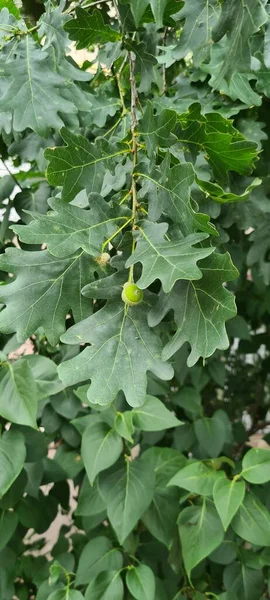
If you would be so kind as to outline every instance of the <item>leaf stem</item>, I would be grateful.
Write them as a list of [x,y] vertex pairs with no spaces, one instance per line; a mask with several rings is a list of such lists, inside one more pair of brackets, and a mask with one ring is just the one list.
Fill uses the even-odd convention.
[[26,36],[34,31],[38,29],[39,25],[36,25],[31,28],[23,31],[18,29],[15,31],[14,36],[18,36],[23,37],[21,36]]
[[26,35],[38,29],[39,25],[36,25],[34,26],[26,31],[27,32],[24,32],[22,33]]
[[115,79],[117,84],[120,99],[122,107],[122,116],[123,116],[128,112],[125,105],[124,96],[124,91],[121,84],[121,74],[124,67],[127,61],[128,57],[128,53],[127,52],[118,71],[115,75]]
[[123,117],[123,113],[117,120],[111,128],[107,131],[106,132],[103,136],[104,138],[106,137],[114,131],[121,121]]
[[13,31],[17,31],[17,28],[13,25],[5,24],[5,26],[0,26],[0,31],[4,31],[8,33],[11,33]]
[[131,223],[133,219],[131,217],[119,228],[118,228],[116,232],[109,237],[102,245],[102,252],[104,252],[104,250],[106,247],[114,238],[119,233],[130,223]]
[[140,206],[140,211],[144,213],[146,215],[148,215],[148,212],[144,207]]
[[120,202],[119,201],[119,206],[123,204],[127,198],[131,195],[132,191],[133,190],[129,190],[124,196]]
[[[130,558],[136,562],[136,563],[141,564],[141,561],[134,556],[135,555],[129,554],[129,558]],[[131,568],[129,567],[133,568],[133,565],[130,565],[126,568]]]

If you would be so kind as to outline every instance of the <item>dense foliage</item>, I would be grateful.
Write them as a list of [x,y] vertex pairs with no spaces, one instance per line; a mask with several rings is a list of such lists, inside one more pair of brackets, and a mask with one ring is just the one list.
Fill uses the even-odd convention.
[[270,455],[269,437],[270,359],[270,118],[270,4],[265,0],[164,0],[36,1],[0,0],[0,151],[3,175],[0,181],[1,222],[0,231],[0,350],[0,599],[5,600],[258,600],[270,597]]

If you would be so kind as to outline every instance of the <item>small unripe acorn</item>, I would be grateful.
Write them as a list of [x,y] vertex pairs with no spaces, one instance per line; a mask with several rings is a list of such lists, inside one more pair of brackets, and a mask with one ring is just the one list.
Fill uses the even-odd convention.
[[121,297],[124,303],[130,306],[133,306],[139,304],[143,299],[143,291],[139,289],[137,285],[135,283],[127,282],[124,285]]

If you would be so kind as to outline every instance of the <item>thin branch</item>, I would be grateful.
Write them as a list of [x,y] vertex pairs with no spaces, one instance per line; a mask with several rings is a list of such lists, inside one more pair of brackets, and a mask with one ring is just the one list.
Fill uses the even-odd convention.
[[31,33],[39,28],[39,25],[36,25],[34,26],[29,29],[26,30],[28,31],[24,31],[18,32],[18,35],[22,36],[25,35],[29,35],[27,34]]
[[[166,82],[166,69],[165,62],[162,66],[162,82],[163,80],[162,94],[165,94],[166,92],[167,83]],[[165,45],[167,32],[167,28],[166,26],[162,35],[162,44],[163,48]]]
[[5,168],[9,174],[13,179],[18,186],[23,192],[23,189],[19,182],[18,181],[16,177],[10,170],[8,166],[5,161],[1,157],[1,161]]
[[[134,171],[137,163],[137,153],[138,149],[137,144],[136,128],[137,122],[136,112],[137,94],[135,75],[135,61],[132,52],[128,53],[130,68],[130,74],[131,96],[131,127],[132,141],[133,163],[132,186],[132,209],[133,228],[134,230],[136,221],[137,201],[137,196],[136,183]],[[132,282],[133,280],[133,264],[130,268],[129,277],[129,281]],[[135,240],[133,239],[132,250],[133,254],[135,247]]]
[[[127,112],[124,101],[124,95],[121,87],[120,76],[127,59],[129,60],[130,72],[131,102],[131,127],[130,125],[132,139],[133,169],[131,190],[132,198],[132,215],[131,219],[133,231],[136,227],[137,209],[138,208],[137,199],[136,181],[134,172],[137,162],[137,158],[138,148],[136,132],[137,119],[136,114],[136,105],[138,101],[138,96],[136,87],[135,72],[135,60],[132,52],[128,52],[125,57],[116,76],[117,83],[122,106],[122,116]],[[120,26],[123,32],[123,26],[121,22],[121,17],[118,6],[117,0],[112,0]],[[128,281],[133,283],[133,264],[130,268]],[[132,248],[132,254],[135,249],[135,241],[133,237]],[[134,38],[136,33],[133,33],[133,40]]]
[[135,130],[137,125],[136,106],[137,100],[137,93],[135,77],[135,61],[132,55],[132,52],[129,52],[130,73],[131,95],[131,129],[133,146],[134,158],[134,167],[137,163],[137,143],[136,134]]

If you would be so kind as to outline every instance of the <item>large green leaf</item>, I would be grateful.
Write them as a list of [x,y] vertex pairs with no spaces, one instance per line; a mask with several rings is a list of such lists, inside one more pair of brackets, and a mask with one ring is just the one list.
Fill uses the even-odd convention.
[[247,141],[241,133],[235,128],[229,120],[224,118],[218,113],[209,113],[205,116],[201,115],[201,105],[197,103],[191,106],[185,114],[179,115],[178,119],[179,127],[176,131],[179,142],[185,146],[189,146],[191,154],[195,155],[201,150],[206,153],[206,157],[213,170],[213,174],[217,180],[226,183],[228,171],[235,171],[243,175],[251,173],[257,154],[257,144],[251,141]]
[[210,554],[210,560],[217,564],[225,565],[229,564],[237,558],[237,546],[235,542],[231,541],[230,537],[232,536],[229,532],[219,547]]
[[50,195],[50,188],[46,182],[42,182],[42,183],[37,190],[26,189],[16,195],[14,201],[14,206],[23,223],[25,224],[29,223],[33,219],[27,211],[34,211],[41,214],[46,214],[48,208],[47,201]]
[[[83,462],[80,454],[78,454],[78,451],[72,450],[67,446],[63,444],[58,448],[54,458],[55,463],[59,469],[60,466],[61,479],[73,479],[81,472],[84,468]],[[63,478],[63,473],[65,473],[65,477]]]
[[137,91],[147,93],[150,91],[152,82],[155,82],[155,77],[154,66],[158,63],[154,55],[149,53],[147,50],[146,44],[143,42],[139,43],[139,44],[129,38],[125,39],[125,45],[129,52],[131,51],[136,57],[135,64],[135,73],[140,76],[140,84]]
[[217,202],[222,204],[234,202],[243,202],[247,200],[252,190],[261,184],[263,182],[259,178],[255,178],[242,194],[236,194],[231,192],[227,192],[222,189],[222,187],[215,183],[208,181],[206,181],[196,178],[196,181],[200,188],[202,190],[213,200]]
[[93,124],[95,124],[99,127],[104,127],[109,116],[111,117],[115,115],[117,111],[121,108],[121,103],[119,98],[115,97],[105,93],[101,90],[99,90],[94,94],[89,95],[89,102],[91,106],[88,110],[88,112],[83,115],[83,121],[86,126],[89,127]]
[[113,29],[108,25],[104,23],[102,15],[100,11],[95,9],[90,14],[85,10],[77,6],[76,11],[76,19],[66,23],[64,29],[68,32],[70,39],[76,41],[76,46],[78,49],[87,48],[93,44],[101,42],[103,43],[111,41],[113,42],[121,39],[121,36],[119,32]]
[[19,236],[22,241],[29,244],[41,244],[45,242],[50,253],[60,258],[68,256],[72,254],[81,248],[90,255],[95,256],[101,255],[102,243],[114,233],[128,218],[121,214],[113,208],[98,194],[92,193],[89,196],[90,211],[69,204],[59,199],[51,199],[48,204],[54,211],[44,215],[37,213],[30,213],[34,220],[28,225],[14,225],[13,229]]
[[[153,15],[157,26],[157,28],[161,28],[163,24],[163,18],[165,10],[169,0],[129,0],[130,5],[131,7],[131,11],[135,21],[136,27],[138,27],[146,9],[150,4],[152,11]],[[175,6],[175,13],[177,10],[177,6]]]
[[183,554],[184,565],[189,579],[191,575],[191,571],[207,556],[220,545],[224,537],[224,533],[222,525],[213,503],[209,500],[204,499],[202,504],[192,506],[184,509],[180,514],[178,521],[179,531]]
[[51,7],[48,4],[46,12],[41,15],[38,32],[40,39],[46,37],[43,47],[45,50],[53,46],[56,53],[58,62],[60,62],[61,58],[65,54],[68,49],[68,36],[64,29],[64,24],[71,19],[71,16],[67,14],[63,14],[64,4],[60,3],[54,10],[50,10]]
[[268,482],[270,479],[270,450],[262,448],[253,448],[245,454],[242,464],[242,476],[249,482],[255,484],[260,484]]
[[226,531],[234,516],[243,502],[245,494],[245,483],[242,481],[230,480],[225,477],[222,477],[215,483],[213,493],[214,502],[224,528]]
[[202,400],[200,392],[196,388],[185,386],[180,389],[180,390],[173,394],[172,398],[173,404],[180,407],[184,410],[186,414],[190,415],[194,418],[197,418],[203,414],[202,404]]
[[141,305],[126,309],[124,303],[115,301],[107,303],[105,307],[87,319],[70,328],[62,338],[65,343],[72,344],[87,342],[93,344],[76,357],[61,364],[59,368],[60,377],[67,386],[84,380],[91,379],[91,385],[88,392],[88,400],[93,403],[108,404],[112,402],[120,390],[124,391],[128,403],[132,406],[139,406],[144,403],[147,383],[146,376],[147,371],[153,372],[161,379],[170,379],[173,374],[172,366],[161,361],[161,340],[147,327],[146,312],[147,305],[144,301]]
[[24,439],[23,435],[19,432],[11,430],[3,434],[0,440],[0,497],[2,498],[11,486],[20,473],[23,467],[26,455]]
[[78,252],[71,257],[65,259],[55,258],[46,251],[34,252],[28,252],[10,247],[0,259],[0,269],[16,275],[16,279],[9,284],[1,287],[1,301],[7,306],[0,314],[0,328],[3,333],[10,333],[17,331],[18,340],[22,342],[30,335],[36,331],[38,327],[43,326],[47,337],[53,346],[57,343],[61,334],[65,331],[65,321],[68,311],[72,309],[74,318],[79,321],[91,311],[91,306],[87,300],[81,296],[81,289],[92,278],[97,266],[82,252]]
[[98,473],[106,469],[116,462],[120,455],[123,449],[123,444],[122,439],[117,432],[112,429],[104,422],[95,422],[88,425],[82,436],[82,456],[88,477],[92,485]]
[[[57,367],[54,361],[44,356],[35,354],[31,354],[21,358],[19,362],[27,362],[31,369],[35,381],[37,400],[42,400],[47,398],[50,396],[54,396],[60,392],[63,388],[63,386],[59,378],[58,379]],[[66,405],[64,414],[68,416],[68,408]],[[58,397],[52,401],[54,401],[54,406],[57,405]],[[65,398],[68,399],[68,395],[65,391]],[[13,363],[13,368],[14,368],[17,363]],[[29,394],[33,391],[29,388]]]
[[[40,159],[44,149],[50,146],[54,141],[53,135],[46,138],[44,138],[32,131],[25,134],[21,139],[17,139],[10,145],[9,150],[11,156],[18,155],[24,161],[32,161]],[[46,181],[42,181],[38,189],[46,189],[50,192],[50,189]],[[32,187],[23,190],[22,194],[34,195],[34,189]],[[42,202],[38,202],[35,208],[32,204],[32,209],[38,212],[42,212],[38,206]],[[27,179],[30,174],[21,172],[18,176]],[[20,202],[17,203],[15,197],[15,204],[19,207]],[[31,201],[29,201],[30,206],[26,206],[26,208],[31,208]],[[19,198],[23,198],[24,196],[19,195]],[[32,183],[30,180],[27,185]],[[32,200],[33,204],[36,202]],[[47,196],[49,198],[50,193]]]
[[118,412],[115,418],[114,423],[114,427],[118,434],[125,439],[132,443],[133,443],[133,437],[132,437],[134,432],[133,417],[133,412],[131,411]]
[[[48,358],[37,355],[30,355],[14,362],[4,362],[0,367],[0,415],[11,422],[36,428],[36,420],[39,401],[57,393],[63,387],[57,376],[56,364]],[[9,398],[8,402],[5,400]]]
[[153,500],[144,514],[142,520],[144,524],[151,534],[153,536],[158,540],[170,548],[175,535],[177,518],[179,513],[179,505],[178,507],[179,495],[178,490],[172,488],[166,489],[157,486],[155,489]]
[[83,188],[90,192],[100,192],[102,187],[104,176],[107,169],[111,170],[116,164],[112,159],[128,153],[130,150],[122,150],[109,144],[106,140],[101,138],[95,143],[91,143],[83,136],[74,134],[66,129],[61,129],[61,135],[64,141],[68,145],[54,148],[47,148],[44,153],[45,158],[50,162],[47,169],[47,177],[50,184],[56,186],[63,186],[62,195],[62,199],[69,203]]
[[132,567],[128,569],[126,576],[126,583],[129,590],[133,597],[137,600],[155,600],[155,594],[156,586],[155,577],[152,570],[146,565],[141,564],[137,567]]
[[[65,123],[59,113],[77,114],[78,110],[72,100],[66,98],[60,93],[60,89],[66,85],[65,76],[55,72],[53,61],[46,51],[38,47],[31,36],[25,35],[16,48],[16,60],[0,60],[0,74],[8,84],[0,97],[0,112],[8,110],[12,111],[13,117],[13,127],[15,131],[23,131],[29,127],[41,135],[45,135],[49,133],[50,128],[58,129]],[[83,74],[84,79],[89,79],[89,75]],[[81,77],[79,69],[77,77]]]
[[166,109],[164,110],[156,116],[154,116],[154,111],[152,103],[148,102],[142,118],[139,123],[138,131],[138,135],[140,135],[144,138],[149,156],[151,159],[155,155],[159,148],[168,148],[178,140],[172,132],[175,127],[177,118],[177,112]]
[[[226,35],[222,56],[217,69],[210,80],[210,84],[216,89],[222,89],[227,91],[226,81],[229,85],[229,92],[234,100],[237,98],[244,102],[249,91],[249,85],[248,80],[241,75],[251,70],[251,62],[250,39],[269,18],[261,0],[245,0],[244,4],[243,2],[236,3],[232,0],[224,0],[219,20],[213,30],[213,41],[216,43]],[[208,70],[211,74],[211,61]],[[245,85],[241,85],[244,79]]]
[[173,448],[155,446],[147,449],[142,455],[141,460],[147,464],[155,472],[156,480],[156,487],[166,489],[166,486],[172,477],[181,469],[185,466],[187,460],[185,456]]
[[17,18],[19,18],[20,15],[18,7],[16,5],[13,0],[0,0],[0,9],[6,8],[6,9],[9,13],[13,15]]
[[175,533],[177,517],[179,513],[179,507],[178,502],[179,496],[179,492],[175,487],[168,488],[166,486],[171,477],[181,469],[185,465],[186,459],[183,455],[171,448],[159,447],[155,446],[145,451],[142,456],[142,460],[154,471],[156,478],[156,482],[153,500],[141,519],[152,535],[168,547],[170,547]]
[[[257,70],[249,77],[254,80],[255,76],[257,80],[256,84],[256,88],[260,94],[256,95],[259,96],[259,102],[257,99],[257,105],[261,104],[261,94],[263,94],[267,97],[269,97],[270,91],[269,68],[269,64],[268,64],[266,69],[266,65],[264,62],[263,57],[259,55],[259,56],[261,60],[261,66],[260,70]],[[269,29],[269,21],[268,23],[268,31]],[[266,50],[266,46],[265,44],[265,48]]]
[[37,407],[38,397],[36,383],[31,369],[27,361],[23,360],[19,360],[14,363],[3,363],[0,369],[0,415],[7,420],[19,424],[26,425],[36,428]]
[[115,548],[114,549],[112,543],[106,536],[98,536],[100,537],[93,538],[85,545],[80,555],[76,577],[76,585],[84,585],[90,583],[100,572],[108,570],[120,570],[123,564],[123,558],[121,552]]
[[[85,297],[89,298],[100,299],[115,299],[120,298],[125,283],[127,279],[127,270],[122,268],[118,271],[116,271],[111,275],[97,279],[91,282],[82,289],[82,293]],[[111,266],[115,266],[112,258],[110,262]]]
[[180,240],[174,241],[166,241],[164,237],[168,229],[168,224],[164,223],[152,223],[148,221],[144,221],[139,227],[139,231],[135,233],[135,238],[137,242],[135,250],[126,263],[126,268],[139,262],[142,264],[142,275],[136,283],[142,289],[149,287],[157,278],[161,281],[164,292],[168,293],[172,288],[177,280],[194,280],[202,278],[202,274],[196,262],[210,255],[214,251],[214,247],[202,248],[204,247],[194,248],[194,246],[204,241],[209,235],[202,233],[192,234]]
[[136,27],[138,27],[147,7],[149,6],[149,1],[151,0],[129,0],[129,5],[130,3],[131,10],[135,23]]
[[101,475],[100,484],[100,490],[106,504],[108,517],[115,531],[121,545],[122,544],[146,510],[153,499],[154,491],[155,475],[153,470],[144,462],[138,459],[132,463],[126,457],[125,466],[114,472],[110,475],[107,474]]
[[85,600],[122,600],[124,596],[124,587],[122,579],[119,571],[107,571],[99,574],[89,585],[86,590],[85,595]]
[[173,58],[178,60],[185,57],[191,51],[194,57],[194,63],[197,67],[207,58],[209,53],[212,35],[212,29],[216,22],[220,11],[220,7],[217,0],[212,0],[205,2],[205,0],[193,0],[190,2],[186,0],[184,6],[177,15],[179,19],[185,20],[182,32],[179,40],[172,53]]
[[157,398],[153,396],[147,395],[145,398],[145,403],[140,407],[132,410],[133,422],[134,426],[144,431],[158,431],[173,427],[176,427],[182,424],[170,410]]
[[193,167],[190,163],[182,163],[170,168],[168,162],[164,161],[161,168],[155,169],[149,172],[149,165],[144,163],[139,163],[136,168],[135,175],[141,178],[144,185],[143,190],[145,190],[149,204],[149,219],[154,221],[158,219],[163,212],[169,216],[172,220],[178,224],[183,235],[187,235],[197,230],[204,231],[211,234],[216,234],[216,230],[214,226],[209,223],[209,218],[206,214],[196,213],[192,206],[190,196],[190,188],[194,181],[195,175]]
[[243,539],[258,546],[270,546],[270,518],[269,511],[264,507],[259,498],[250,492],[246,492],[245,498],[232,522],[232,527],[236,534],[240,536]]
[[[0,0],[0,20],[1,24],[0,37],[0,45],[2,46],[10,35],[15,32],[18,26],[17,17],[18,19],[18,10],[15,6],[12,0]],[[22,28],[25,29],[25,24],[22,24],[22,20],[21,22]],[[17,10],[17,14],[14,13],[14,8]],[[3,116],[7,118],[7,113]]]
[[217,457],[221,452],[225,442],[226,438],[227,432],[222,420],[215,413],[213,417],[205,417],[196,420],[194,424],[194,428],[195,434],[200,445],[200,449],[206,456],[213,457]]
[[12,193],[13,192],[15,183],[11,175],[4,175],[0,180],[0,199],[1,205],[4,200],[9,198]]
[[224,584],[227,591],[227,595],[224,599],[221,595],[222,600],[225,600],[226,598],[234,600],[234,593],[237,600],[256,600],[261,597],[264,587],[264,577],[262,572],[251,568],[244,564],[235,562],[231,565],[228,565],[224,572]]
[[63,588],[62,583],[58,582],[52,585],[47,581],[43,581],[39,587],[36,598],[36,600],[48,600],[49,595],[53,592],[58,590],[59,589]]
[[247,265],[250,267],[258,266],[263,277],[263,279],[266,285],[269,285],[270,277],[269,262],[267,261],[270,246],[269,233],[269,226],[270,220],[268,214],[263,214],[263,219],[260,223],[260,214],[256,222],[256,227],[254,231],[250,234],[249,239],[252,243],[247,254]]
[[177,473],[174,476],[168,483],[169,486],[178,486],[193,493],[208,496],[213,494],[213,489],[214,485],[222,476],[222,474],[212,468],[212,469],[202,462],[197,461],[186,465],[186,466]]
[[0,551],[4,549],[13,535],[17,527],[19,519],[17,513],[13,511],[1,511],[0,514]]
[[[24,467],[17,478],[14,481],[6,493],[5,493],[0,501],[0,505],[4,510],[8,510],[11,508],[15,508],[20,498],[27,489],[28,477]],[[10,472],[11,474],[11,469]]]
[[105,510],[105,505],[101,496],[98,487],[97,478],[92,486],[90,484],[87,476],[86,475],[81,486],[76,511],[76,515],[83,516],[91,516],[99,514]]
[[[237,277],[238,273],[228,254],[221,255],[213,254],[212,256],[204,260],[200,267],[204,277],[197,282],[177,282],[169,295],[161,291],[157,305],[152,309],[149,315],[149,326],[156,326],[170,310],[174,310],[174,316],[177,327],[177,331],[172,339],[164,349],[163,354],[165,360],[171,356],[187,341],[191,344],[191,352],[188,359],[188,366],[193,366],[201,355],[204,359],[213,354],[216,348],[221,349],[227,348],[229,344],[224,322],[236,315],[234,296],[222,285],[225,280],[229,281]],[[179,297],[183,298],[179,304]]]

